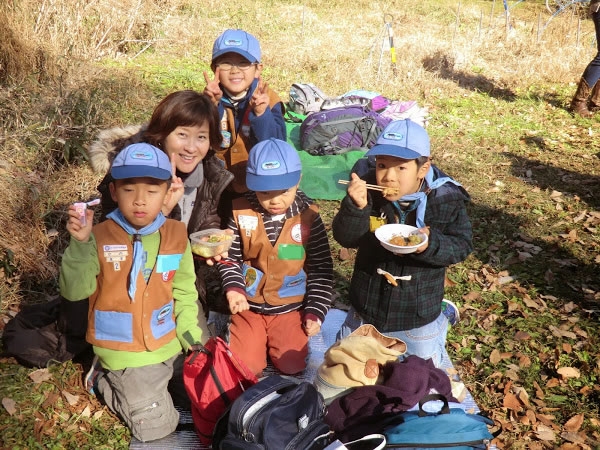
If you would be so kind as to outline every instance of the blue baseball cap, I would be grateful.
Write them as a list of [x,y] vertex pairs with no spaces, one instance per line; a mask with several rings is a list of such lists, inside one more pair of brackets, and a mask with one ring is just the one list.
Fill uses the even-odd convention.
[[248,161],[246,171],[246,185],[250,190],[260,192],[289,189],[300,182],[302,166],[297,150],[285,141],[272,138],[261,142],[252,147],[249,153]]
[[170,161],[167,155],[162,150],[147,143],[137,143],[128,146],[121,150],[115,158],[112,164],[111,171],[111,176],[115,179],[121,179],[141,177],[147,177],[162,180],[168,180],[172,177],[171,170],[172,170]]
[[408,119],[392,121],[388,124],[377,139],[376,143],[366,154],[367,157],[381,155],[394,156],[402,159],[411,160],[424,156],[430,157],[430,140],[428,134],[424,128],[418,124]]
[[260,62],[261,56],[261,50],[258,40],[252,35],[240,29],[228,29],[221,34],[214,42],[212,53],[212,61],[223,54],[231,52],[240,54],[242,56],[252,63],[256,63]]

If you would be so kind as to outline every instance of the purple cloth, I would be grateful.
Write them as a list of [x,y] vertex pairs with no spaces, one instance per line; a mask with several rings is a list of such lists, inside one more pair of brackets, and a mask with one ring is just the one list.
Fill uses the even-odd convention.
[[425,395],[429,394],[434,390],[438,393],[444,395],[450,402],[458,402],[452,395],[449,376],[441,369],[436,368],[430,359],[426,360],[412,354],[402,361],[387,363],[383,368],[383,375],[384,381],[380,384],[372,386],[362,386],[357,388],[345,395],[336,399],[328,406],[325,420],[342,442],[356,439],[371,433],[380,433],[388,425],[401,422],[401,414],[416,405]]

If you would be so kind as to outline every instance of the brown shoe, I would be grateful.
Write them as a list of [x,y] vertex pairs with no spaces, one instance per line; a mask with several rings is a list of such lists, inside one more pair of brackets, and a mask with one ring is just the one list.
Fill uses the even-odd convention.
[[580,116],[588,118],[593,116],[593,114],[588,108],[588,99],[591,93],[591,89],[588,85],[586,80],[582,77],[579,83],[575,94],[571,102],[570,107],[571,112]]

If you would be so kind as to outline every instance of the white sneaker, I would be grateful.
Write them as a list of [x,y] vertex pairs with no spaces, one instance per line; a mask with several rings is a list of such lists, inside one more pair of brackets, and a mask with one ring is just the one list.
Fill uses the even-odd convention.
[[84,378],[84,384],[87,391],[94,395],[96,394],[95,390],[99,376],[104,371],[100,363],[97,355],[94,356],[90,370],[87,372]]

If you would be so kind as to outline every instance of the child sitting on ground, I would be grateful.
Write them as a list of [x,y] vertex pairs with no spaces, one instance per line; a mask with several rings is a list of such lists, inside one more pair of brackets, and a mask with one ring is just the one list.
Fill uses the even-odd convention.
[[[446,267],[463,260],[472,252],[472,228],[465,208],[470,196],[459,184],[431,163],[429,136],[423,127],[409,120],[398,120],[390,123],[382,132],[376,143],[367,153],[366,157],[375,157],[375,168],[370,170],[361,179],[356,173],[352,173],[347,193],[332,223],[333,236],[343,247],[358,248],[349,293],[351,306],[338,337],[344,337],[364,323],[371,323],[382,333],[403,340],[407,345],[406,356],[413,354],[425,359],[432,358],[435,366],[439,367],[445,347],[448,319],[442,311]],[[376,238],[374,232],[378,227],[387,223],[401,223],[415,226],[428,236],[428,241],[411,254],[394,254],[385,249]],[[367,191],[367,182],[387,188],[383,191]],[[387,281],[384,272],[400,278],[395,286]],[[454,307],[450,301],[444,305]]]
[[223,140],[220,152],[217,148],[217,156],[225,162],[226,167],[235,177],[230,187],[234,194],[246,192],[245,172],[249,149],[259,142],[271,138],[286,140],[286,127],[283,115],[285,111],[283,104],[277,93],[270,89],[261,77],[263,66],[261,62],[261,49],[257,39],[245,31],[237,29],[228,29],[216,39],[213,46],[211,67],[215,77],[211,80],[208,74],[203,73],[207,84],[204,91],[218,107]]
[[90,297],[86,340],[92,344],[96,358],[101,366],[95,388],[109,408],[121,417],[130,429],[133,436],[141,441],[149,441],[164,437],[174,431],[178,423],[179,415],[167,390],[167,385],[173,374],[173,363],[181,351],[207,340],[209,335],[204,314],[199,314],[193,260],[184,222],[165,218],[161,211],[171,180],[171,164],[166,153],[148,143],[137,143],[124,148],[112,162],[110,194],[118,206],[104,221],[92,227],[93,211],[87,210],[82,220],[74,206],[69,207],[67,228],[72,238],[63,256],[59,281],[61,294],[72,302]]
[[260,375],[267,365],[267,355],[278,370],[285,374],[297,374],[305,368],[308,351],[308,337],[318,333],[332,301],[333,265],[327,234],[316,205],[298,188],[301,176],[301,164],[297,151],[285,141],[269,139],[254,146],[250,151],[246,176],[249,192],[234,201],[229,227],[234,232],[234,239],[227,258],[218,264],[223,286],[232,316],[230,330],[230,345],[233,352],[240,356],[255,374]]

